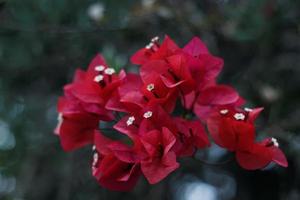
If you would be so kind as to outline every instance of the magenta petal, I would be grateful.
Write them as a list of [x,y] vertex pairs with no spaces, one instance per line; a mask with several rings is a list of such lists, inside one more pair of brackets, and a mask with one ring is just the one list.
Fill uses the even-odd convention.
[[216,85],[218,86],[213,86],[206,89],[201,93],[198,99],[198,103],[204,105],[223,105],[230,104],[236,102],[239,98],[239,96],[237,92],[232,88],[228,86],[224,85]]
[[195,37],[190,40],[190,41],[183,49],[184,52],[189,54],[195,57],[200,55],[201,54],[209,54],[209,52],[206,46],[199,37]]

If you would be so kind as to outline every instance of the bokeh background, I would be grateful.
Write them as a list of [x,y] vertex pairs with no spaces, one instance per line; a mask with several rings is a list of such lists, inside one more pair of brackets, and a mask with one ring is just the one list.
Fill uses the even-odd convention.
[[[135,1],[131,0],[0,0],[0,200],[92,200],[109,199],[152,200],[166,199],[183,200],[261,200],[300,200],[300,35],[300,0],[294,0],[168,0],[164,1],[152,0]],[[146,45],[153,36],[163,37],[167,33],[182,46],[195,35],[200,36],[208,46],[211,52],[224,58],[225,67],[218,81],[234,86],[249,102],[249,106],[264,106],[265,110],[259,119],[257,125],[260,137],[271,136],[276,137],[288,158],[290,166],[286,169],[272,165],[261,171],[244,171],[233,162],[215,166],[189,160],[182,162],[181,168],[159,184],[151,186],[142,179],[131,193],[113,192],[100,188],[90,173],[91,147],[69,153],[62,152],[58,138],[53,135],[53,130],[56,124],[56,103],[58,96],[62,94],[62,86],[71,80],[72,75],[77,67],[85,68],[96,53],[102,52],[110,64],[115,67],[133,71],[138,69],[129,63],[129,56],[138,49]],[[218,163],[227,159],[227,153],[214,146],[198,156],[202,159]]]

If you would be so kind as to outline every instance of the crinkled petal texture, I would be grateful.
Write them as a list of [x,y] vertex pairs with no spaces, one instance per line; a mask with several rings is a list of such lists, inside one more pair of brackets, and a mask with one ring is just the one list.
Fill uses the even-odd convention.
[[60,121],[55,131],[58,136],[60,137],[60,141],[62,146],[65,151],[70,151],[84,146],[93,142],[93,134],[94,130],[98,128],[99,122],[99,117],[95,115],[89,113],[84,110],[78,101],[64,98],[60,98],[58,105],[58,110],[61,114]]
[[132,189],[136,184],[140,176],[140,168],[138,164],[131,163],[127,163],[120,160],[114,155],[112,154],[108,154],[110,155],[105,155],[102,159],[99,164],[99,167],[94,169],[94,173],[93,174],[96,179],[97,179],[99,184],[104,187],[111,190],[122,191],[128,191]]
[[182,118],[175,118],[174,120],[176,124],[178,130],[176,135],[177,141],[176,139],[175,150],[177,155],[180,156],[192,156],[195,152],[197,149],[201,149],[209,146],[210,144],[203,125],[198,121],[189,121]]
[[100,132],[96,131],[95,134],[96,158],[93,163],[93,175],[97,180],[100,185],[111,190],[122,191],[128,191],[132,189],[136,184],[139,178],[141,173],[138,155],[135,153],[133,149],[120,142],[114,141],[102,135]]
[[254,125],[245,121],[233,119],[230,115],[233,113],[228,112],[225,116],[218,112],[213,113],[208,119],[207,122],[207,126],[210,133],[213,139],[216,144],[231,151],[244,150],[248,150],[252,148],[255,138],[255,134]]
[[200,93],[197,99],[197,101],[194,108],[194,112],[201,120],[205,121],[208,117],[215,107],[219,106],[232,105],[236,104],[239,100],[240,98],[238,93],[232,88],[228,86],[224,85],[216,85],[207,88]]
[[160,46],[154,45],[154,47],[150,49],[144,48],[141,49],[136,52],[130,59],[133,64],[137,64],[140,65],[145,63],[151,60],[158,60],[163,59],[175,53],[181,49],[177,46],[177,45],[170,37],[166,35],[164,40]]
[[176,160],[176,155],[174,151],[172,151],[172,147],[175,145],[176,139],[169,129],[163,127],[161,131],[153,130],[142,136],[142,143],[147,153],[147,157],[141,163],[141,167],[142,171],[149,183],[154,184],[162,180],[169,174],[175,170],[179,167],[179,165]]
[[288,163],[286,158],[283,152],[277,147],[273,145],[270,139],[267,139],[259,143],[256,143],[250,151],[239,151],[236,153],[236,157],[239,164],[239,165],[245,169],[250,170],[262,169],[272,162],[274,162],[283,167],[287,167]]

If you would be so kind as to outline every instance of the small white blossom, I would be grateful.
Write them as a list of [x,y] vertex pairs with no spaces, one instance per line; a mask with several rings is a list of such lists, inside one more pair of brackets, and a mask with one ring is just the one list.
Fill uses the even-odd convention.
[[155,44],[151,42],[147,45],[146,46],[145,48],[147,49],[151,49],[154,45]]
[[96,146],[94,144],[92,147],[93,152],[94,151],[96,150]]
[[115,73],[115,70],[112,68],[108,68],[104,70],[104,73],[108,75],[111,75]]
[[152,91],[154,88],[155,87],[153,83],[147,85],[147,89],[148,91]]
[[104,78],[104,76],[102,75],[98,75],[94,77],[94,81],[97,82],[101,82]]
[[101,65],[99,65],[95,67],[95,71],[99,71],[99,72],[104,70],[105,68],[105,66]]
[[244,120],[245,119],[245,115],[242,113],[236,113],[234,116],[235,119],[238,120]]
[[135,120],[135,118],[136,117],[132,116],[131,117],[130,116],[126,122],[127,126],[128,126],[132,125]]
[[96,166],[97,163],[99,158],[99,157],[97,152],[93,154],[93,161],[92,166]]
[[229,111],[226,109],[222,109],[224,110],[220,110],[220,113],[224,115],[228,113]]
[[144,113],[143,117],[146,118],[150,118],[152,116],[152,112],[150,111],[148,111]]
[[157,36],[151,39],[152,44],[153,43],[157,42],[159,39],[159,37]]
[[272,137],[271,140],[273,144],[275,147],[279,147],[279,143],[278,143],[277,139]]
[[243,109],[247,112],[252,112],[254,110],[250,108],[248,108],[247,107]]

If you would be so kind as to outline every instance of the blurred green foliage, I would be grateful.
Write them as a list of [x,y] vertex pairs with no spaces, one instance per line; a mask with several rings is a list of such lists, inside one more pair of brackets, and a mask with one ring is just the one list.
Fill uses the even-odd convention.
[[[300,0],[204,0],[194,1],[172,0],[163,1],[153,0],[136,1],[132,0],[107,0],[103,1],[89,0],[0,0],[0,199],[10,200],[31,199],[44,200],[91,199],[178,199],[176,191],[186,182],[179,182],[185,174],[195,177],[214,186],[217,190],[219,199],[287,199],[292,200],[300,199],[300,154],[300,125],[299,121],[300,115]],[[90,165],[91,153],[89,148],[71,153],[64,153],[60,147],[58,139],[52,133],[56,123],[56,105],[57,97],[62,94],[62,86],[71,80],[72,75],[77,67],[85,68],[92,57],[98,52],[102,52],[110,64],[118,69],[123,68],[130,71],[138,71],[128,60],[130,55],[138,49],[147,44],[149,39],[156,35],[162,36],[168,34],[182,45],[195,35],[201,36],[213,53],[224,58],[225,66],[220,81],[235,86],[248,101],[250,106],[265,106],[265,111],[258,124],[258,128],[263,133],[278,137],[289,159],[290,166],[287,170],[275,168],[261,172],[248,172],[240,170],[235,163],[217,169],[189,162],[164,182],[150,187],[143,179],[132,193],[109,192],[99,187],[90,174]],[[233,179],[237,190],[230,189],[224,190],[224,181]],[[224,180],[217,179],[221,176],[225,176]],[[216,172],[222,175],[213,176]],[[204,154],[209,157],[209,151]]]

